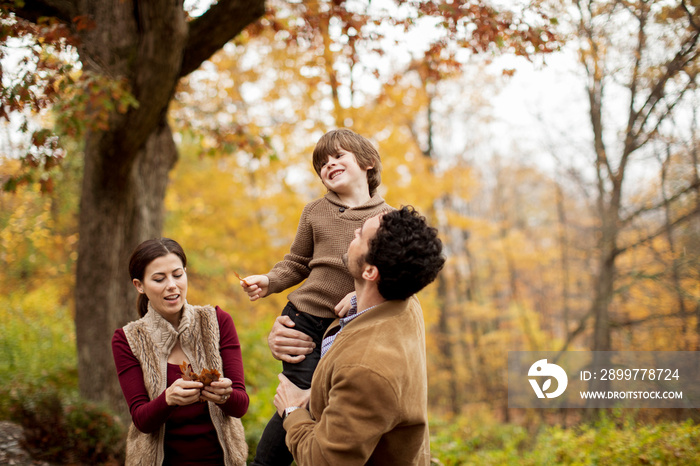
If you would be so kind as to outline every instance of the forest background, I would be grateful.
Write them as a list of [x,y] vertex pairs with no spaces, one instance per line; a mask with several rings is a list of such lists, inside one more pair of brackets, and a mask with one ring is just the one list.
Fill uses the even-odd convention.
[[[437,464],[650,464],[698,464],[698,410],[620,410],[590,418],[590,412],[508,409],[507,352],[530,350],[589,350],[698,351],[700,347],[700,219],[700,184],[697,129],[700,1],[608,1],[518,2],[508,9],[496,2],[301,2],[267,2],[267,13],[178,83],[167,116],[179,157],[167,177],[162,234],[180,242],[188,253],[189,303],[219,305],[233,316],[241,339],[251,408],[243,420],[252,449],[270,415],[280,366],[269,354],[265,337],[285,302],[286,292],[251,304],[234,276],[267,272],[289,249],[303,205],[324,192],[309,162],[314,143],[329,129],[346,126],[374,141],[384,162],[381,193],[391,206],[413,205],[440,229],[448,261],[437,282],[421,293],[427,332],[433,455]],[[89,374],[79,373],[81,347],[75,328],[85,324],[76,312],[76,293],[86,285],[76,281],[86,133],[106,131],[112,114],[125,114],[143,104],[121,84],[98,78],[79,65],[71,44],[22,42],[7,38],[17,2],[3,2],[3,131],[0,166],[0,258],[0,371],[3,375],[2,417],[22,419],[29,432],[51,411],[54,425],[81,424],[65,437],[79,438],[95,456],[108,450],[109,440],[97,440],[94,419],[71,419],[72,407],[89,400],[125,419],[123,406],[100,397]],[[524,76],[553,83],[550,87],[524,96],[511,90]],[[458,23],[451,12],[501,6],[476,20]],[[118,271],[97,268],[88,288],[123,277]],[[11,74],[34,60],[48,60],[52,67]],[[206,10],[209,2],[184,2],[192,19]],[[33,87],[54,76],[43,95]],[[555,84],[568,90],[553,100]],[[31,58],[24,64],[15,58],[23,52]],[[486,24],[507,34],[490,34]]]

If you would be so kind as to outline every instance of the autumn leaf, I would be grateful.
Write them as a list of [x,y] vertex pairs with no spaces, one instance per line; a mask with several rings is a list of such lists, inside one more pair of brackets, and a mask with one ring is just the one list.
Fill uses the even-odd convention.
[[204,386],[209,386],[213,382],[219,380],[221,374],[218,370],[214,369],[210,369],[204,368],[199,375],[192,370],[192,366],[185,361],[179,366],[182,378],[189,381],[197,381],[203,383]]
[[184,362],[179,366],[182,378],[185,380],[190,381],[196,381],[199,379],[198,378],[197,374],[192,371],[191,365],[189,365],[186,361],[182,361]]
[[243,283],[243,285],[247,286],[247,287],[251,285],[243,279],[236,271],[233,271],[234,275]]
[[220,374],[218,370],[212,369],[213,370],[207,369],[203,369],[199,377],[199,381],[203,383],[205,386],[209,386],[213,382],[219,380]]

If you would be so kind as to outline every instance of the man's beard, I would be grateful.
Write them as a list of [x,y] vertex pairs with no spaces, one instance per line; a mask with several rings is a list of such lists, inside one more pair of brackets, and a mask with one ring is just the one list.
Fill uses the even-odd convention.
[[344,253],[341,257],[342,262],[350,273],[351,277],[356,278],[360,278],[361,274],[362,267],[364,264],[364,256],[357,259],[355,263],[357,269],[353,270],[350,266],[348,253]]

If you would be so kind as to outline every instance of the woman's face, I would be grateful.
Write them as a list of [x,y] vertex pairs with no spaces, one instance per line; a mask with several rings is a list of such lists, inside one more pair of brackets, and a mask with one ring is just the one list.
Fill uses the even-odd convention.
[[180,258],[172,252],[153,260],[145,269],[143,280],[133,279],[134,285],[140,293],[145,293],[154,309],[176,328],[178,327],[182,309],[186,301],[187,285],[188,285],[186,271]]

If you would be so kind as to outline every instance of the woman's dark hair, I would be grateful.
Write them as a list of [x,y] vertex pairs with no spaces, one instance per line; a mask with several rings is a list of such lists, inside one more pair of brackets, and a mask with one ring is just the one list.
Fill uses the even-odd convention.
[[[185,253],[181,246],[174,240],[167,238],[147,240],[138,245],[131,255],[129,262],[129,271],[131,279],[137,279],[143,282],[146,267],[154,260],[158,258],[172,253],[180,258],[184,268],[188,264]],[[137,309],[141,317],[145,316],[148,310],[148,298],[145,293],[140,293],[137,302]]]
[[[343,128],[339,128],[328,132],[321,137],[314,150],[312,158],[312,163],[316,172],[320,177],[321,169],[328,160],[329,156],[333,156],[337,154],[339,148],[354,154],[359,167],[363,169],[368,169],[367,174],[367,178],[370,196],[373,196],[381,183],[381,173],[382,167],[379,153],[369,140],[349,129]],[[368,167],[374,167],[369,170]]]
[[403,300],[418,292],[434,280],[444,265],[445,258],[442,254],[442,243],[435,228],[429,226],[424,218],[412,206],[405,206],[400,209],[384,214],[381,218],[379,227],[374,238],[371,239],[364,259],[368,264],[376,266],[379,272],[378,291],[387,300]]

